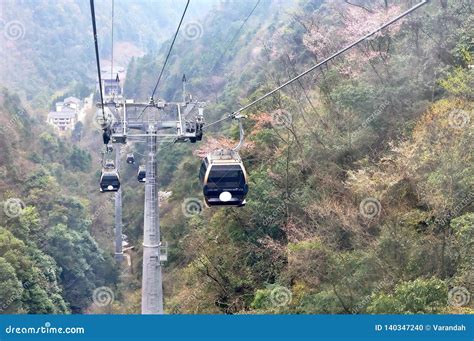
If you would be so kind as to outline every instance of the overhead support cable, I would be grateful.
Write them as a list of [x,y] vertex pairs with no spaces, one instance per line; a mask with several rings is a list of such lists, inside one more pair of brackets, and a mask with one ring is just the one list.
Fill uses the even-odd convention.
[[220,63],[223,58],[227,53],[230,47],[233,45],[241,31],[258,6],[262,0],[258,0],[255,5],[251,11],[244,20],[243,22],[233,37],[226,46],[225,48],[211,70],[212,73],[215,69]]
[[148,107],[154,103],[154,96],[155,94],[162,77],[163,73],[168,61],[175,43],[178,34],[189,5],[190,1],[191,0],[187,0],[187,3],[184,10],[179,23],[171,44],[166,57],[155,86],[151,95],[150,100],[150,105],[145,106],[144,108],[138,116],[138,118],[140,118]]
[[406,11],[384,24],[365,35],[361,38],[354,42],[348,45],[327,58],[286,82],[278,87],[267,93],[263,95],[257,99],[233,112],[226,117],[220,119],[205,126],[204,128],[207,128],[213,125],[223,121],[229,119],[235,118],[237,114],[251,107],[272,95],[277,92],[311,72],[321,66],[326,64],[333,59],[339,56],[348,50],[359,44],[363,41],[372,36],[396,22],[429,2],[429,0],[423,0],[423,1],[412,7]]
[[111,25],[111,74],[110,76],[112,80],[113,78],[113,74],[114,56],[114,0],[112,0]]
[[96,60],[98,76],[101,104],[103,119],[105,123],[105,119],[106,120],[104,107],[104,103],[102,87],[102,82],[100,64],[98,45],[97,33],[96,22],[95,11],[94,0],[90,0],[91,16],[92,20],[93,34],[95,49]]
[[190,1],[191,0],[188,0],[185,8],[181,17],[179,24],[175,33],[167,55],[164,63],[161,70],[157,81],[152,93],[151,98],[152,99],[153,99],[157,89],[162,77],[163,73],[168,61],[174,45],[178,34],[189,5]]

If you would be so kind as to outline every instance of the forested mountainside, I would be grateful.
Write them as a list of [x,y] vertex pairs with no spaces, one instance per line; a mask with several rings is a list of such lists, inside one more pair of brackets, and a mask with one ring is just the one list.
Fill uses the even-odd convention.
[[0,253],[0,312],[5,313],[59,313],[80,312],[89,307],[93,290],[103,285],[110,285],[116,282],[118,274],[114,266],[112,255],[99,247],[90,232],[95,219],[89,204],[87,189],[91,187],[93,180],[87,181],[92,169],[90,153],[58,137],[52,128],[30,115],[17,96],[11,94],[3,88],[0,97],[0,149],[1,194]]
[[[165,313],[259,314],[264,313],[473,313],[472,301],[465,299],[474,291],[473,134],[473,8],[471,0],[436,0],[245,113],[246,142],[240,153],[248,170],[250,190],[245,208],[204,208],[198,174],[201,157],[207,151],[238,142],[237,124],[228,121],[211,126],[200,143],[164,145],[158,152],[160,190],[173,193],[160,204],[162,239],[169,244],[169,258],[163,269]],[[142,263],[143,209],[143,185],[136,183],[136,168],[124,167],[121,172],[124,208],[124,231],[131,246],[131,266],[113,264],[113,196],[98,194],[100,132],[92,121],[93,110],[88,112],[80,140],[58,134],[44,123],[44,114],[56,96],[67,94],[82,96],[95,87],[93,46],[87,2],[69,1],[55,2],[15,1],[2,6],[2,24],[20,19],[25,26],[24,39],[3,41],[1,54],[7,56],[1,70],[3,88],[0,100],[0,287],[0,313],[139,313]],[[205,117],[209,123],[221,118],[315,64],[415,3],[395,0],[325,1],[220,1],[201,3],[211,8],[204,18],[198,15],[207,12],[191,0],[191,17],[185,20],[157,94],[167,100],[179,100],[183,73],[193,97],[206,102]],[[128,42],[140,51],[127,67],[126,97],[144,100],[149,97],[169,47],[170,38],[185,3],[158,6],[116,1],[116,41]],[[97,2],[102,59],[109,58],[110,13],[107,2]],[[113,303],[101,307],[91,303],[98,287],[111,290]],[[135,55],[117,45],[113,55],[126,61]],[[166,33],[157,37],[152,23],[160,24],[167,21]],[[134,150],[139,163],[143,163],[143,150],[126,147],[125,152]]]

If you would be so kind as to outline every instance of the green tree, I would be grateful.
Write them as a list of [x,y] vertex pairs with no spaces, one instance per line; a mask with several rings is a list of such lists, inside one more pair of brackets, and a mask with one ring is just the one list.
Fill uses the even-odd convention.
[[447,286],[443,281],[434,277],[430,279],[418,279],[408,282],[403,282],[397,285],[393,294],[380,293],[372,296],[372,300],[367,310],[370,313],[380,314],[385,313],[402,314],[437,313],[447,306]]

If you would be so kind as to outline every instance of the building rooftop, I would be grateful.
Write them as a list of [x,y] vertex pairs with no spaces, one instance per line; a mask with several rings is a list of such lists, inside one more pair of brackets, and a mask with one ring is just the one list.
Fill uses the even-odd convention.
[[108,84],[108,83],[112,84],[116,84],[119,85],[119,82],[116,81],[116,79],[103,79],[103,82]]
[[49,112],[48,117],[48,119],[61,118],[75,118],[76,116],[76,111],[68,108],[63,108],[63,110],[59,112],[55,111]]
[[64,99],[64,103],[74,103],[78,104],[81,103],[81,100],[75,97],[71,96],[69,97],[68,97]]

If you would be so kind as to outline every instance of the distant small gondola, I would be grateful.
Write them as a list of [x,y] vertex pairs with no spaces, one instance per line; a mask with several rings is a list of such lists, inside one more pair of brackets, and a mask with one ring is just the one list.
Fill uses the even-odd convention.
[[142,165],[138,167],[140,168],[139,169],[137,175],[137,180],[142,183],[146,182],[146,166]]
[[127,153],[127,157],[126,160],[127,164],[134,164],[135,162],[134,155],[133,153],[129,153],[128,155]]
[[248,192],[248,183],[246,170],[238,153],[232,150],[222,149],[208,154],[201,164],[199,177],[202,185],[206,204],[210,207],[217,206],[234,206],[238,207],[246,205],[245,198]]
[[115,162],[112,160],[106,160],[104,166],[105,169],[115,169]]

